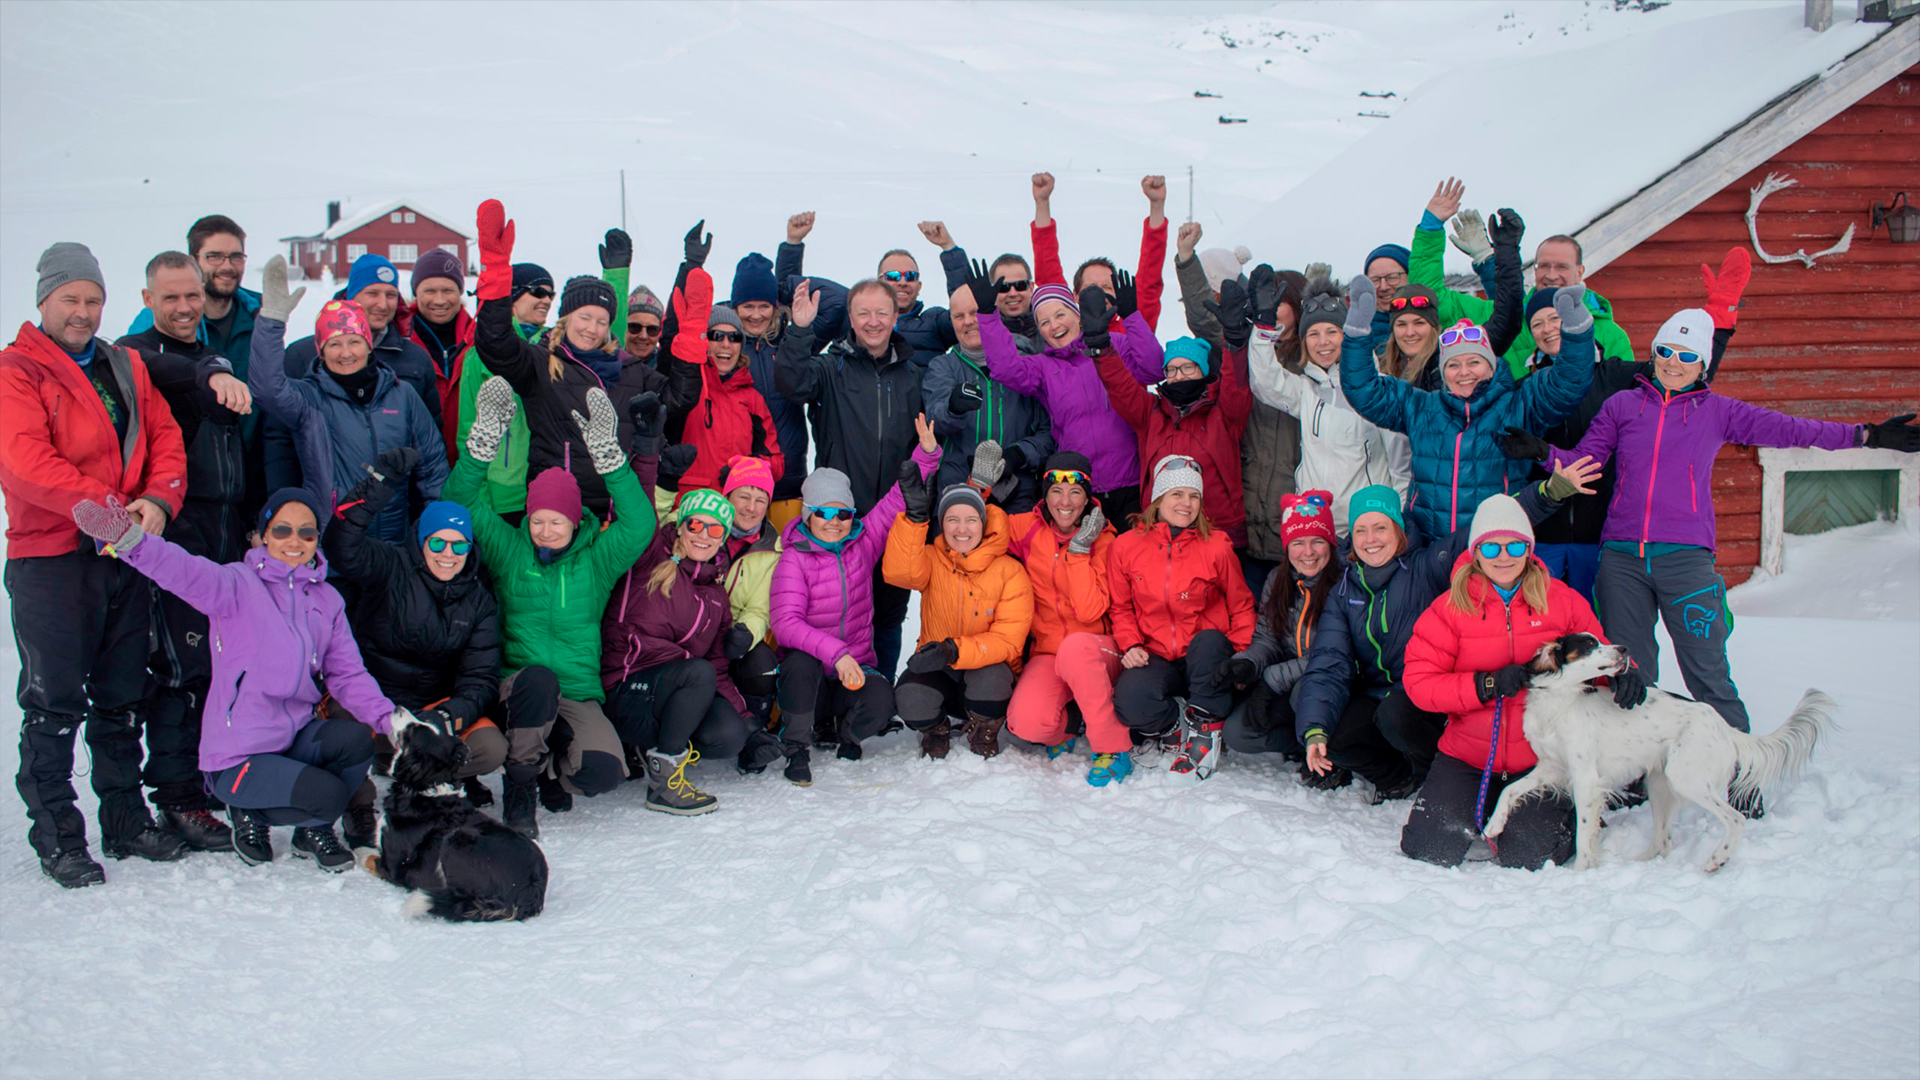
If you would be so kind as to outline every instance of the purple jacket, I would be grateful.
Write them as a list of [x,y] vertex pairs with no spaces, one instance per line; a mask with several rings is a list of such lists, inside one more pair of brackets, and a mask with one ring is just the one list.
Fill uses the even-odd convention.
[[239,764],[252,755],[280,753],[290,747],[298,730],[311,721],[322,696],[314,678],[325,677],[328,693],[351,714],[380,733],[390,733],[390,716],[395,707],[365,668],[345,616],[342,596],[326,582],[326,562],[316,554],[315,563],[295,568],[269,556],[263,547],[253,547],[237,563],[219,564],[192,554],[151,534],[121,556],[126,563],[210,618],[213,681],[204,707],[198,763],[203,772],[218,772]]
[[1615,489],[1601,536],[1602,542],[1671,543],[1717,548],[1711,484],[1714,459],[1724,444],[1840,450],[1858,445],[1858,426],[1790,416],[1718,394],[1703,386],[1669,395],[1645,372],[1635,386],[1609,397],[1576,448],[1550,451],[1548,467],[1590,456],[1602,464],[1614,459]]
[[[805,516],[790,521],[783,534],[783,549],[774,570],[770,588],[771,630],[783,653],[798,649],[814,656],[830,671],[842,656],[850,655],[864,667],[878,664],[872,641],[873,619],[872,578],[897,515],[905,508],[897,482],[856,525],[837,553],[816,541],[804,528]],[[916,444],[912,456],[925,479],[932,480],[940,461],[940,451],[927,452]]]
[[666,596],[647,592],[648,580],[658,566],[671,557],[676,530],[671,523],[657,531],[654,541],[615,586],[602,619],[601,681],[610,688],[641,670],[684,659],[705,658],[714,666],[717,692],[745,716],[747,705],[731,678],[723,641],[732,621],[729,596],[721,583],[720,560],[701,562],[682,560],[677,567],[677,579]]
[[[1016,392],[1036,399],[1048,410],[1059,450],[1082,453],[1092,462],[1094,488],[1103,492],[1137,485],[1140,474],[1136,434],[1111,406],[1096,366],[1078,338],[1067,347],[1045,349],[1037,354],[1022,354],[996,312],[988,311],[978,317],[982,343],[990,376]],[[1164,353],[1155,335],[1137,312],[1122,322],[1128,332],[1112,335],[1112,343],[1135,378],[1149,385],[1163,379]]]

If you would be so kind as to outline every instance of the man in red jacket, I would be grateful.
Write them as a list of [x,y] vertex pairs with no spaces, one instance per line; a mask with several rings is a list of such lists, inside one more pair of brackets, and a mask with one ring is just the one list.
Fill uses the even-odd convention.
[[0,486],[8,517],[5,576],[21,663],[18,698],[23,713],[17,783],[31,818],[29,838],[47,875],[69,889],[102,882],[105,872],[91,859],[72,781],[75,736],[84,722],[104,851],[115,858],[178,859],[186,850],[180,838],[156,825],[141,792],[141,709],[148,694],[149,588],[144,578],[82,537],[69,514],[77,501],[120,499],[147,532],[162,533],[184,499],[186,460],[180,430],[138,355],[96,339],[106,294],[99,264],[84,245],[56,242],[40,257],[37,296],[40,324],[24,323],[13,343],[0,353]]

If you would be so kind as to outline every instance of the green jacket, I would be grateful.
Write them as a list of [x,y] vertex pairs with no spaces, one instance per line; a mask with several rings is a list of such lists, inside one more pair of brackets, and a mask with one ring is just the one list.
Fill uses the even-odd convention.
[[563,698],[587,703],[605,700],[600,674],[602,612],[617,581],[647,548],[656,531],[656,517],[635,473],[625,465],[605,477],[617,520],[603,530],[594,514],[584,512],[572,546],[550,562],[541,563],[524,523],[517,529],[505,522],[491,502],[485,465],[464,455],[454,468],[441,497],[464,504],[470,510],[479,549],[490,570],[503,624],[502,677],[508,677],[528,666],[542,665],[555,672]]
[[[1432,289],[1438,298],[1438,312],[1443,330],[1464,317],[1484,326],[1492,311],[1492,300],[1450,290],[1445,285],[1443,263],[1446,241],[1443,227],[1416,229],[1410,251],[1409,282]],[[1610,301],[1590,289],[1586,294],[1586,303],[1595,318],[1594,345],[1601,357],[1628,362],[1638,362],[1626,332],[1614,321]],[[1523,325],[1519,335],[1504,355],[1515,379],[1525,379],[1530,372],[1528,364],[1537,348],[1529,328]]]

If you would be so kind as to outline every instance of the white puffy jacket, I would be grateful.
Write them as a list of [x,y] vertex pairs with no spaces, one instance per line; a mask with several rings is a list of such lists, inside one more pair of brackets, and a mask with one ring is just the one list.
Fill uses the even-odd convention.
[[1334,518],[1336,529],[1342,536],[1348,531],[1348,503],[1353,493],[1371,484],[1389,484],[1404,500],[1410,481],[1409,461],[1392,462],[1387,440],[1393,436],[1356,414],[1339,386],[1339,368],[1324,369],[1308,361],[1302,374],[1295,374],[1278,363],[1274,347],[1279,331],[1256,326],[1249,346],[1249,372],[1252,391],[1258,400],[1297,418],[1301,425],[1302,451],[1296,473],[1296,490],[1325,489],[1335,495]]

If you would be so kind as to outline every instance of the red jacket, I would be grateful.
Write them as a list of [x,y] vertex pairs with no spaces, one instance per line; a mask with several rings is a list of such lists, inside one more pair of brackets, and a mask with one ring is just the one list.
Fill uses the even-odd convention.
[[1222,358],[1218,376],[1184,415],[1170,402],[1139,384],[1116,351],[1109,349],[1095,360],[1111,406],[1139,436],[1140,484],[1143,505],[1148,500],[1154,464],[1167,454],[1185,454],[1200,461],[1204,480],[1203,507],[1209,522],[1227,533],[1235,547],[1246,546],[1246,517],[1242,475],[1241,442],[1249,421],[1252,397],[1244,369],[1245,353],[1228,351]]
[[[755,385],[744,348],[734,369],[722,377],[707,357],[706,327],[713,305],[713,281],[703,268],[690,269],[683,287],[672,294],[673,309],[680,332],[673,337],[671,357],[667,361],[669,378],[680,388],[677,398],[695,401],[686,416],[682,441],[695,447],[698,455],[678,486],[681,492],[718,487],[719,472],[734,455],[749,455],[769,461],[776,483],[784,473],[785,457],[779,450],[771,413],[764,398]],[[697,400],[692,386],[697,379]]]
[[[1166,221],[1156,228],[1143,219],[1143,230],[1135,282],[1138,310],[1150,327],[1156,329],[1164,290],[1164,267],[1166,259],[1168,228]],[[1047,226],[1030,225],[1036,284],[1057,283],[1072,286],[1065,276],[1059,253],[1056,222],[1051,221]],[[1114,333],[1126,333],[1117,311],[1109,329]]]
[[1071,536],[1061,536],[1049,521],[1044,506],[1011,517],[1009,552],[1025,566],[1034,594],[1034,612],[1031,632],[1034,655],[1057,654],[1064,637],[1082,632],[1104,635],[1110,633],[1108,567],[1110,549],[1116,538],[1110,524],[1096,538],[1091,552],[1083,555],[1067,550]]
[[0,488],[7,504],[7,558],[57,556],[79,548],[82,537],[69,512],[82,499],[101,501],[114,494],[126,502],[146,497],[176,516],[186,494],[186,457],[180,430],[138,354],[95,339],[95,364],[111,364],[122,388],[131,391],[127,438],[117,446],[115,429],[91,381],[65,351],[30,322],[23,324],[15,341],[0,353]]
[[[474,342],[476,322],[463,305],[457,312],[455,322],[456,341],[449,370],[442,372],[436,371],[443,439],[450,463],[457,461],[465,446],[459,439],[460,380],[464,362]],[[434,353],[415,324],[416,312],[412,305],[403,303],[396,318],[401,324],[401,331],[421,346],[431,358]]]
[[1254,598],[1247,586],[1237,557],[1226,535],[1216,528],[1204,539],[1191,527],[1174,538],[1168,525],[1162,521],[1148,529],[1132,528],[1113,542],[1109,554],[1108,579],[1114,635],[1122,651],[1142,645],[1161,659],[1173,660],[1182,656],[1197,633],[1211,628],[1225,633],[1237,651],[1246,649],[1251,643],[1256,617]]
[[[1438,749],[1478,770],[1487,767],[1495,705],[1481,702],[1476,689],[1476,674],[1531,660],[1541,645],[1566,633],[1585,632],[1605,639],[1591,607],[1581,595],[1558,579],[1549,579],[1546,612],[1534,612],[1520,591],[1507,603],[1484,577],[1476,577],[1468,586],[1480,614],[1456,609],[1448,592],[1443,592],[1416,622],[1405,653],[1403,682],[1409,699],[1419,708],[1448,715]],[[1522,718],[1527,695],[1524,691],[1504,702],[1493,769],[1500,773],[1520,772],[1532,768],[1538,759],[1524,736]],[[1473,557],[1470,552],[1459,557],[1455,569]]]

